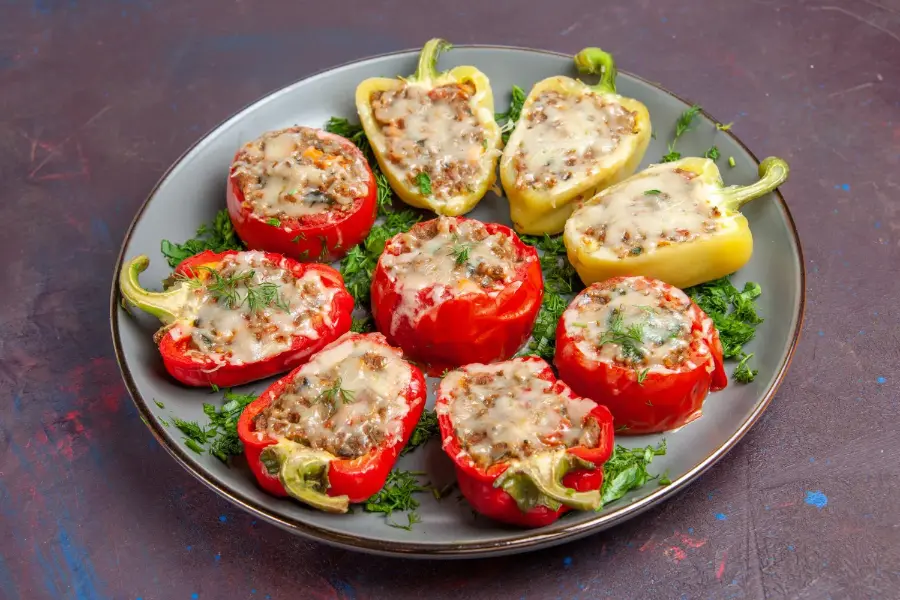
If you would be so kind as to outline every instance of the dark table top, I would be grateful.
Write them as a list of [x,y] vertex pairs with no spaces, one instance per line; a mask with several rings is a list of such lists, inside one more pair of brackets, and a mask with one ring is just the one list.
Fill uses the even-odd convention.
[[[512,0],[419,3],[394,0],[308,2],[116,0],[0,0],[0,179],[6,183],[0,206],[0,286],[0,599],[149,599],[588,598],[900,598],[898,375],[900,328],[891,313],[899,286],[900,164],[900,6],[898,0],[631,2],[613,6],[591,0],[542,3]],[[569,52],[594,44],[615,52],[621,66],[700,103],[722,122],[734,121],[734,131],[758,156],[781,155],[792,165],[792,179],[783,189],[801,234],[808,267],[808,306],[803,340],[787,379],[764,417],[730,455],[677,498],[616,529],[554,549],[513,557],[462,562],[426,562],[370,557],[305,541],[242,513],[177,467],[140,421],[113,359],[107,316],[112,269],[125,229],[160,174],[200,135],[253,99],[318,70],[364,56],[418,46],[434,35],[462,43],[522,45]]]

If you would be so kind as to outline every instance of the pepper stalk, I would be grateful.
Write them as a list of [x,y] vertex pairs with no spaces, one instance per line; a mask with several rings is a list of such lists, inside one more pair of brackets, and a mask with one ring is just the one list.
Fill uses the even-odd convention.
[[349,509],[349,496],[330,496],[326,493],[330,486],[328,475],[330,463],[335,459],[334,455],[322,450],[315,450],[289,440],[281,440],[276,444],[265,448],[260,455],[260,459],[269,474],[278,476],[286,492],[295,499],[314,508],[331,513],[346,513]]
[[538,506],[544,506],[557,511],[563,505],[576,510],[597,510],[603,505],[600,489],[580,492],[565,486],[561,481],[568,472],[575,470],[592,470],[596,468],[594,464],[570,453],[564,448],[537,453],[527,458],[510,461],[507,470],[494,481],[494,487],[502,489],[514,499],[519,509],[524,513]]

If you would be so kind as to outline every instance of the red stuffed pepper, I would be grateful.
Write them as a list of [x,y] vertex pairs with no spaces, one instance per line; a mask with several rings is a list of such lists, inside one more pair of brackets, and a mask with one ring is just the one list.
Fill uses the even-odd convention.
[[591,400],[579,397],[561,380],[557,380],[548,364],[538,357],[525,357],[494,364],[472,364],[447,374],[441,382],[436,407],[444,452],[454,461],[460,490],[475,511],[502,522],[527,527],[540,527],[551,523],[571,509],[594,510],[601,508],[602,465],[611,457],[614,440],[613,420],[607,409]]
[[276,252],[304,261],[328,262],[339,259],[366,237],[375,220],[377,185],[369,166],[361,151],[347,139],[318,129],[296,126],[291,128],[268,132],[239,149],[231,168],[227,190],[227,207],[236,232],[249,248]]
[[543,295],[543,282],[537,251],[523,243],[511,229],[502,225],[458,217],[441,217],[415,225],[408,233],[398,234],[386,243],[375,270],[371,289],[372,309],[378,329],[413,359],[429,365],[431,373],[473,362],[488,362],[510,358],[530,335]]
[[140,287],[138,276],[150,264],[147,256],[140,256],[125,264],[120,275],[120,290],[127,301],[161,320],[165,325],[155,336],[165,367],[174,378],[187,385],[225,387],[243,384],[287,371],[304,362],[313,354],[349,330],[354,301],[344,287],[341,275],[331,267],[315,264],[304,264],[277,254],[252,251],[215,253],[207,251],[182,261],[175,269],[173,286],[163,292],[151,292]]
[[420,418],[426,399],[425,381],[421,371],[404,360],[401,351],[388,345],[382,334],[351,334],[339,339],[314,356],[310,361],[274,383],[243,411],[236,427],[249,465],[263,490],[277,496],[290,496],[310,506],[328,512],[345,513],[351,503],[363,502],[379,491]]
[[641,434],[659,432],[677,428],[699,417],[702,404],[709,391],[722,389],[728,384],[723,365],[723,349],[713,322],[683,291],[657,280],[641,277],[617,277],[590,286],[579,294],[564,313],[558,325],[555,361],[559,374],[575,391],[607,406],[615,417],[616,432],[628,434]]

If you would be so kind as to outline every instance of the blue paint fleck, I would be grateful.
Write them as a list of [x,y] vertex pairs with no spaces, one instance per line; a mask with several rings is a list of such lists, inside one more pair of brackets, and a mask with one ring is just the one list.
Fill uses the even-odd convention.
[[865,335],[865,330],[860,330],[858,334],[861,335]]
[[688,529],[688,533],[691,534],[695,533],[694,532],[694,528],[693,527],[689,527]]
[[251,589],[251,594],[256,594],[256,589]]
[[[70,584],[74,591],[76,600],[87,600],[101,596],[95,584],[95,575],[87,550],[72,541],[62,523],[57,522],[59,530],[58,537],[59,547],[67,573],[70,578]],[[60,568],[59,573],[65,572]]]
[[880,377],[878,377],[876,381],[877,381],[878,384],[885,384],[886,382],[886,378],[882,376]]
[[815,462],[815,458],[814,457],[810,457],[809,461],[810,463],[814,463]]
[[668,18],[666,17],[662,17],[661,20],[662,23],[666,23],[668,22]]
[[220,561],[221,559],[221,553],[217,553],[214,558],[215,561]]
[[186,545],[186,550],[189,551],[191,551],[192,547],[193,546],[189,545],[187,547]]
[[787,548],[789,551],[793,552],[795,549],[796,548],[792,545],[788,545]]
[[844,191],[849,191],[850,189],[850,185],[845,183],[846,184],[838,184],[834,185],[834,189],[840,189]]
[[824,331],[820,330],[817,332],[819,336],[825,336]]
[[349,582],[339,579],[331,579],[330,582],[341,598],[348,600],[356,600],[357,598],[356,592],[353,586]]
[[219,520],[224,523],[225,522],[227,522],[227,516],[225,515],[220,515]]
[[193,600],[197,600],[199,597],[198,593],[192,593],[191,595],[191,599]]
[[879,229],[881,228],[881,224],[880,221],[875,221],[874,226],[875,229]]
[[822,492],[817,490],[815,491],[806,491],[805,502],[809,505],[814,506],[819,509],[821,509],[827,506],[828,500],[827,496]]
[[572,564],[572,559],[570,556],[566,556],[565,558],[564,556],[563,563],[564,567],[570,567]]
[[725,514],[721,513],[716,513],[715,516],[716,519],[722,521],[723,521],[727,520],[727,516]]

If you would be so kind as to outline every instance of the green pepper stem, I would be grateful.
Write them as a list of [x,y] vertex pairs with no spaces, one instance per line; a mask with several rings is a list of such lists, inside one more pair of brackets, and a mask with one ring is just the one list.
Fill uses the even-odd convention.
[[597,85],[590,88],[602,93],[616,93],[616,83],[617,71],[615,61],[611,54],[595,47],[590,47],[582,50],[574,56],[575,64],[579,72],[587,74],[599,75],[600,79]]
[[154,292],[144,289],[139,282],[139,274],[147,269],[150,259],[145,255],[141,255],[126,263],[122,268],[119,278],[119,285],[122,295],[129,303],[158,318],[165,324],[169,324],[178,318],[187,302],[189,290],[187,285],[183,283],[177,284],[165,292]]
[[767,157],[759,166],[758,171],[760,178],[757,182],[746,186],[734,186],[723,189],[725,199],[724,206],[730,210],[736,211],[749,201],[764,195],[774,190],[787,180],[789,173],[789,166],[785,160],[775,157]]
[[260,460],[271,474],[277,473],[282,484],[289,495],[301,502],[319,510],[332,513],[346,513],[349,509],[349,499],[347,495],[331,497],[325,493],[330,486],[328,478],[329,465],[335,457],[330,453],[320,450],[315,450],[288,440],[283,440],[277,444],[268,447],[261,453]]
[[420,53],[416,72],[409,79],[415,81],[429,81],[438,77],[439,73],[436,67],[438,59],[441,53],[452,48],[452,44],[445,40],[438,38],[434,38],[426,42]]
[[512,461],[506,471],[495,481],[494,486],[501,488],[512,496],[521,511],[525,512],[539,505],[544,505],[556,511],[561,504],[577,510],[596,510],[603,504],[600,490],[581,492],[563,486],[562,479],[569,471],[577,468],[584,469],[596,468],[593,464],[569,453],[563,448],[555,451],[541,452],[523,460]]

